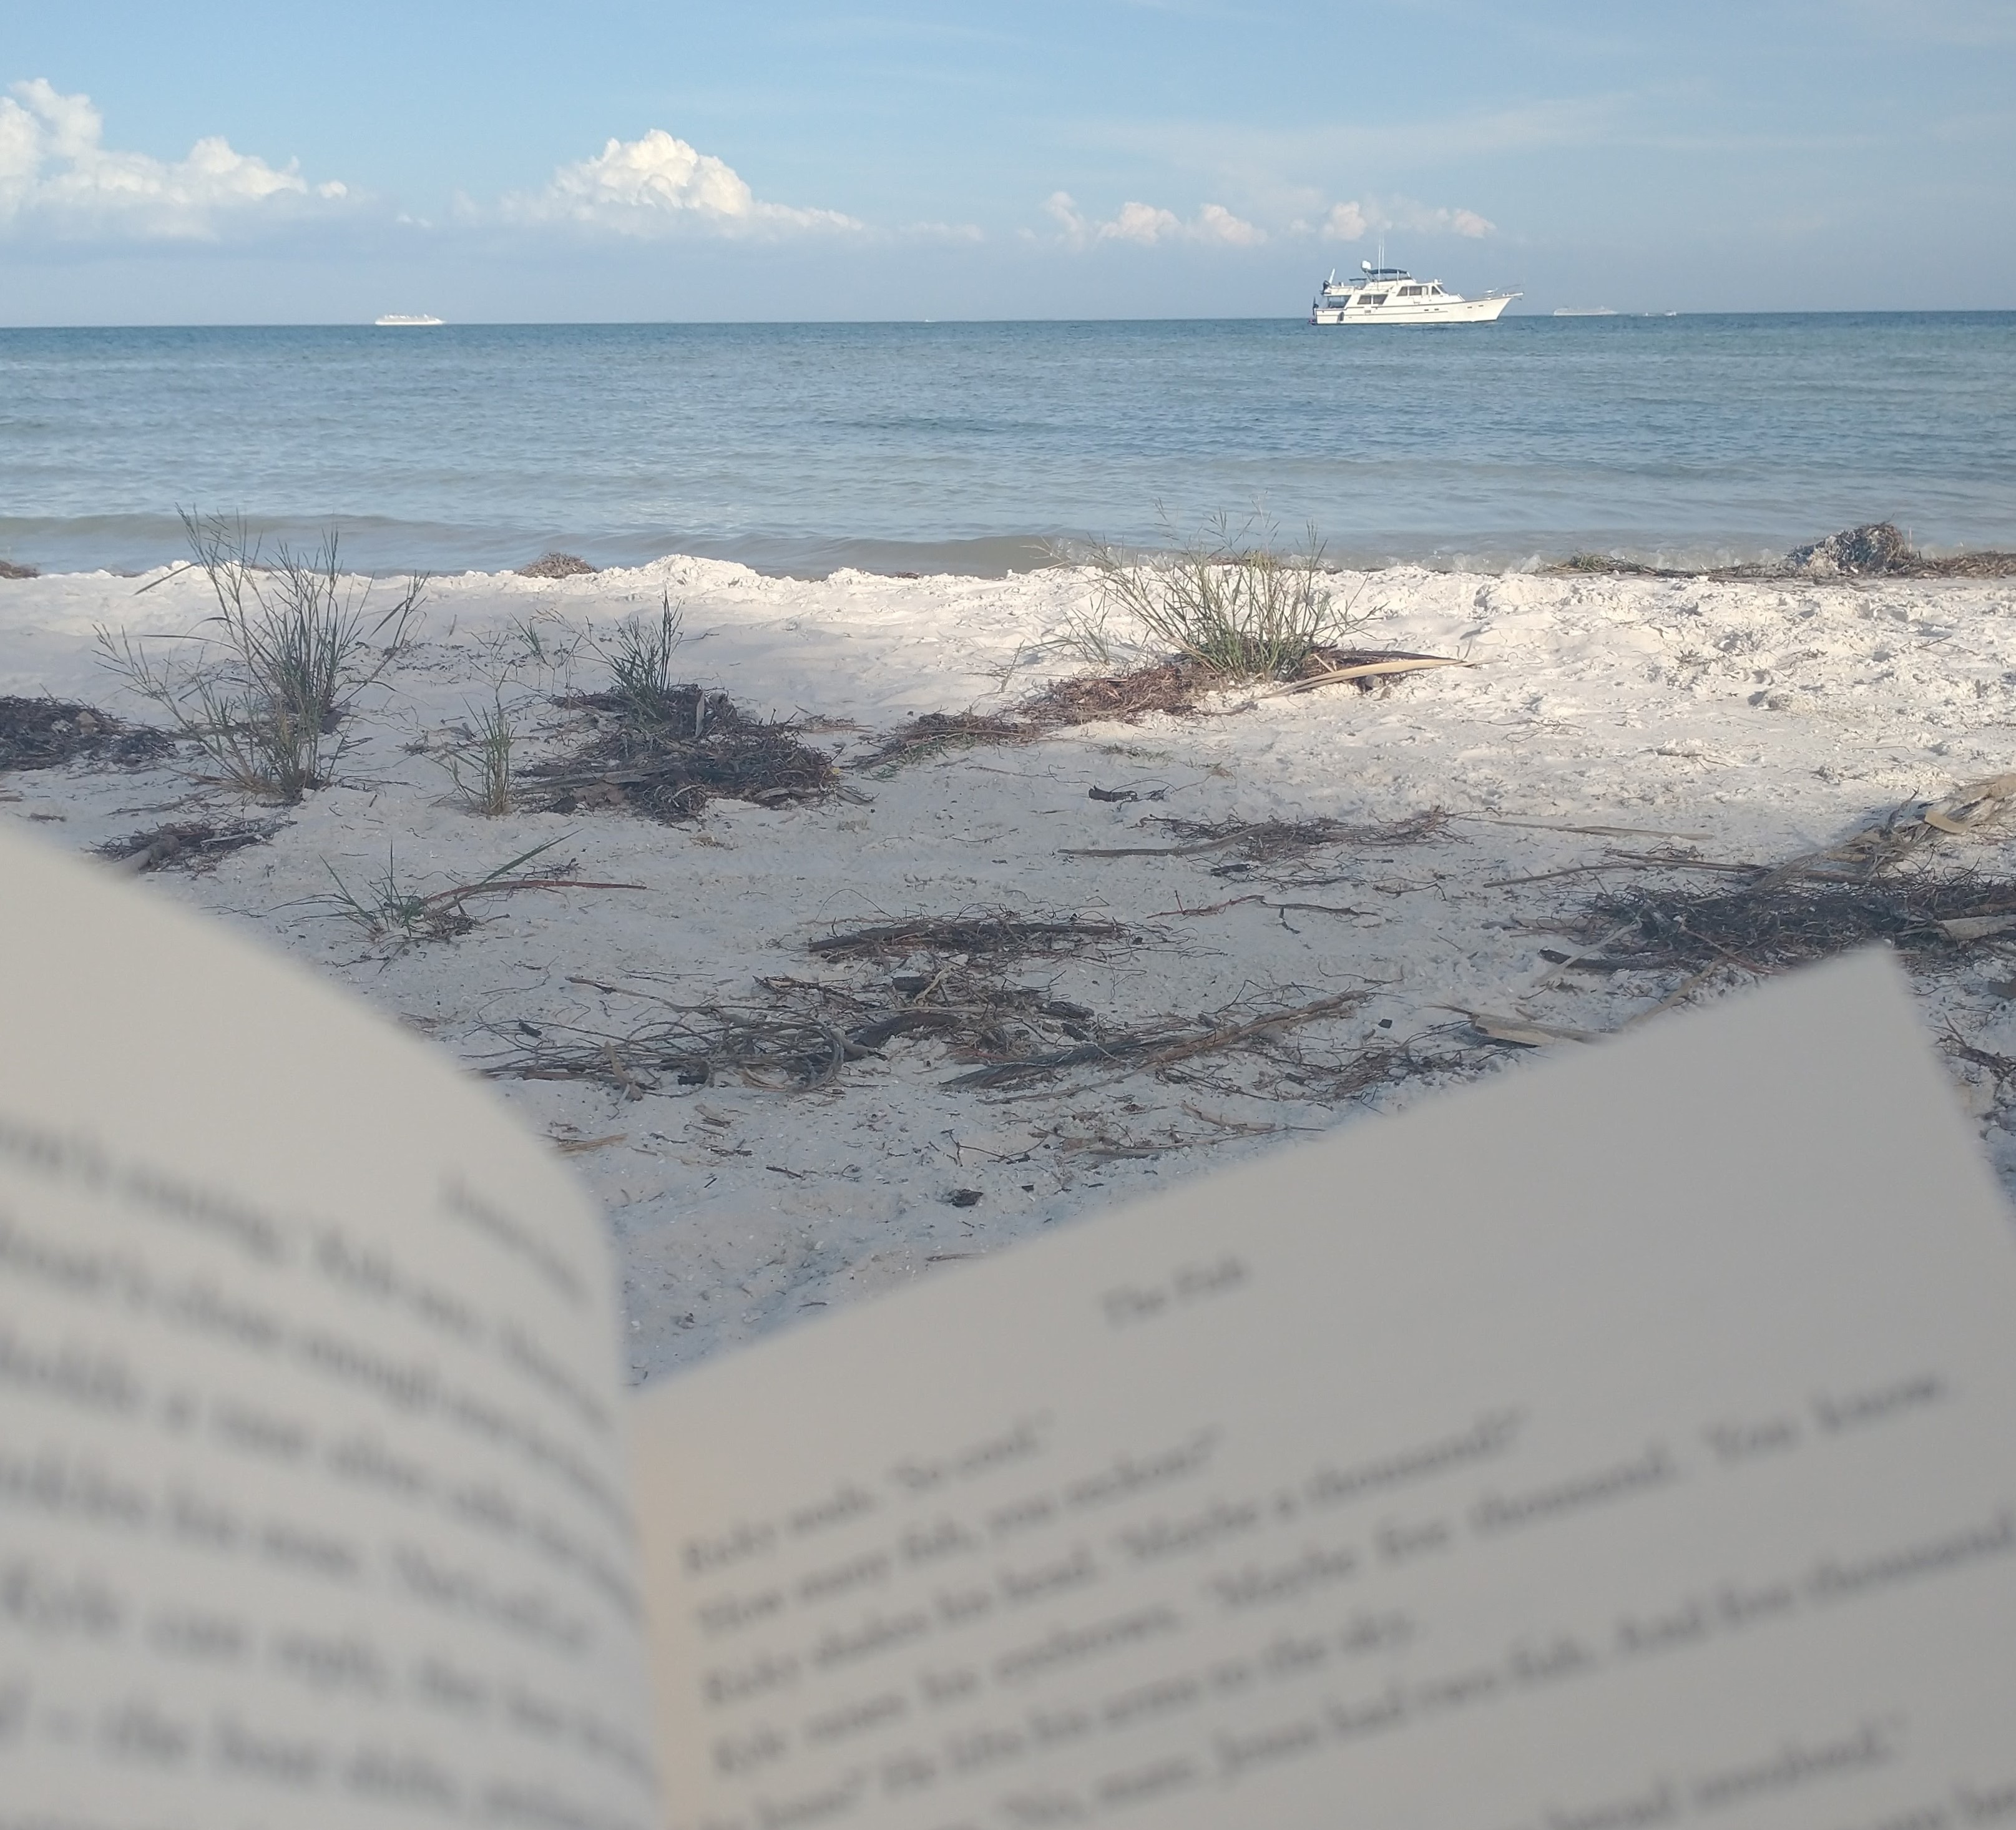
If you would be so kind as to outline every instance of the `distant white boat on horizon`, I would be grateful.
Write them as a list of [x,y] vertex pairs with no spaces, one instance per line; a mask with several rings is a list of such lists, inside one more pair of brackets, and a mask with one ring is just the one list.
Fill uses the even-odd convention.
[[1418,280],[1406,270],[1384,266],[1382,252],[1381,265],[1361,261],[1362,279],[1339,282],[1334,269],[1312,304],[1309,322],[1312,325],[1461,323],[1484,322],[1496,320],[1511,301],[1522,295],[1518,291],[1493,292],[1474,299],[1445,289],[1438,280]]
[[445,320],[430,315],[392,313],[379,316],[374,321],[375,326],[400,327],[438,326],[444,325]]

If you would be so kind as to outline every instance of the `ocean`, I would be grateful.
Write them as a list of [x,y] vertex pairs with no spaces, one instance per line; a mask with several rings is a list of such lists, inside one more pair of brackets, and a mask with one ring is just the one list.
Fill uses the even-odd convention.
[[1674,565],[1755,560],[1849,524],[1893,519],[1928,549],[2016,546],[2016,312],[1517,318],[1484,326],[1316,330],[1293,321],[0,330],[0,557],[50,571],[141,570],[183,555],[178,509],[240,514],[265,539],[304,542],[336,526],[348,563],[376,570],[501,569],[558,547],[606,566],[681,551],[737,559],[766,571],[819,576],[840,567],[995,575],[1039,563],[1052,543],[1093,539],[1137,545],[1188,536],[1220,516],[1298,540],[1312,527],[1334,560],[1499,568],[1590,550]]

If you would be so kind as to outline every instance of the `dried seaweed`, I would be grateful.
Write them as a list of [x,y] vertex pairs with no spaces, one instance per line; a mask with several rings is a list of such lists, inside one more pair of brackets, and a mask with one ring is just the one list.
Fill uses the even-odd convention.
[[954,1088],[995,1090],[1050,1077],[1069,1068],[1107,1064],[1129,1069],[1168,1068],[1200,1056],[1259,1045],[1301,1025],[1339,1015],[1364,1002],[1365,993],[1355,991],[1336,994],[1303,1005],[1249,1014],[1238,1006],[1200,1018],[1171,1018],[1141,1031],[1100,1038],[1066,1048],[988,1064],[952,1079],[947,1084]]
[[517,569],[516,575],[530,579],[554,580],[595,574],[599,569],[577,555],[551,549],[530,563]]
[[1676,890],[1599,896],[1585,911],[1584,936],[1604,943],[1598,958],[1568,962],[1587,970],[1697,969],[1723,961],[1760,974],[1870,944],[1886,943],[1928,964],[1955,958],[1969,947],[2016,946],[2016,880],[1971,874],[1939,876],[1920,869],[1859,882],[1785,877],[1776,871],[1741,889],[1691,893]]
[[1115,922],[1076,915],[1028,917],[1001,910],[983,910],[951,917],[917,917],[821,937],[808,943],[809,952],[832,959],[898,960],[916,953],[985,956],[997,963],[1035,954],[1076,952],[1096,946],[1138,946],[1144,937]]
[[96,847],[96,854],[133,875],[175,866],[196,871],[208,869],[228,852],[268,841],[279,828],[279,822],[221,827],[206,823],[176,823],[131,834]]
[[765,1005],[672,1005],[650,993],[599,984],[596,989],[661,1003],[670,1014],[620,1033],[549,1025],[533,1032],[528,1042],[508,1038],[513,1053],[484,1069],[495,1077],[582,1079],[603,1084],[631,1097],[738,1081],[776,1087],[801,1088],[826,1084],[850,1063],[869,1059],[902,1036],[928,1037],[970,1058],[1067,1043],[1096,1035],[1098,1026],[1089,1008],[1057,998],[1046,987],[999,985],[970,974],[947,971],[928,976],[898,975],[863,989],[776,976],[757,981]]
[[[1151,713],[1183,715],[1196,713],[1209,694],[1224,690],[1233,683],[1198,659],[1179,657],[1119,673],[1084,675],[1055,681],[1006,714],[925,713],[894,731],[853,766],[885,769],[983,744],[1009,745],[1029,743],[1053,732],[1095,722],[1131,722]],[[1298,691],[1340,681],[1370,692],[1384,674],[1456,663],[1417,654],[1323,647],[1310,650],[1300,678],[1292,678],[1278,690]]]
[[513,1057],[481,1064],[481,1072],[492,1078],[589,1081],[603,1084],[633,1100],[650,1093],[702,1088],[735,1078],[754,1084],[804,1087],[829,1082],[851,1057],[846,1036],[830,1025],[758,1009],[711,1004],[683,1007],[675,1014],[618,1036],[568,1025],[544,1025],[531,1046],[517,1045]]
[[1330,1061],[1301,1060],[1282,1079],[1303,1090],[1303,1096],[1336,1101],[1362,1101],[1411,1081],[1464,1081],[1497,1066],[1503,1051],[1476,1044],[1465,1024],[1427,1030],[1403,1042],[1374,1043]]
[[0,697],[0,773],[60,766],[83,758],[128,768],[146,767],[172,753],[174,744],[168,733],[151,727],[131,726],[95,708],[52,698]]
[[588,718],[593,734],[567,758],[528,766],[523,776],[544,784],[545,808],[566,814],[593,807],[625,805],[668,823],[695,818],[713,798],[736,798],[769,807],[815,799],[833,789],[835,778],[830,758],[800,742],[791,724],[754,719],[722,693],[690,684],[673,687],[643,716],[635,697],[618,693],[580,694],[560,703]]
[[1202,822],[1156,816],[1142,823],[1161,826],[1179,841],[1174,845],[1140,847],[1067,848],[1062,855],[1086,857],[1175,856],[1232,851],[1237,862],[1215,869],[1213,874],[1233,875],[1261,864],[1301,856],[1319,847],[1345,844],[1373,848],[1424,842],[1441,835],[1449,823],[1448,816],[1438,807],[1392,823],[1366,826],[1327,818],[1295,822],[1278,820]]
[[1179,715],[1194,711],[1204,697],[1226,686],[1221,676],[1195,659],[1179,657],[1116,674],[1081,675],[1056,681],[1022,704],[1021,718],[1039,730],[1060,729],[1093,722],[1132,722],[1152,712]]
[[854,767],[889,771],[904,765],[985,744],[1010,745],[1028,742],[1043,734],[1042,728],[1027,721],[1000,715],[931,712],[922,715],[889,734],[877,747],[855,762]]

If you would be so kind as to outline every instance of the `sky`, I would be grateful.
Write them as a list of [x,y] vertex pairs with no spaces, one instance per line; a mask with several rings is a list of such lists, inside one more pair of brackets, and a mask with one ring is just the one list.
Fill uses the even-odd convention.
[[1094,0],[736,6],[664,0],[348,0],[344,5],[0,0],[0,324],[344,322],[404,311],[469,322],[1296,316],[1327,272],[1377,255],[1466,291],[1521,288],[1521,310],[2016,308],[2016,0],[1338,0],[1334,4]]

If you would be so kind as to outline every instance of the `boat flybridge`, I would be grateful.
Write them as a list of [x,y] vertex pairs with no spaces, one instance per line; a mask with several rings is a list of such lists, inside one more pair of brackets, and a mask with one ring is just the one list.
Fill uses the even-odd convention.
[[1309,320],[1311,325],[1484,322],[1495,320],[1521,293],[1515,291],[1490,293],[1473,299],[1445,289],[1438,280],[1417,280],[1406,270],[1361,261],[1362,279],[1339,281],[1334,269],[1312,304]]

